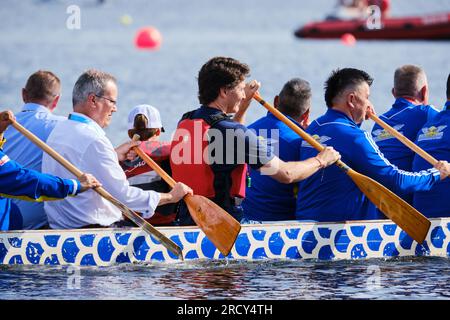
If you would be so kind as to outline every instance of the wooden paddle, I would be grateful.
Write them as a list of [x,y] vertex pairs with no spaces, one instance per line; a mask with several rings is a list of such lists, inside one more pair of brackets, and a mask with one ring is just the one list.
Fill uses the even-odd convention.
[[[186,195],[184,198],[192,218],[199,227],[205,234],[208,239],[213,243],[224,256],[227,256],[231,250],[236,240],[241,228],[240,223],[236,220],[227,212],[215,203],[204,196],[196,195]],[[173,188],[177,182],[171,177],[152,159],[138,147],[133,147],[134,151],[139,155],[141,159],[163,178],[168,185]],[[136,142],[141,138],[136,133],[133,138]]]
[[419,155],[433,166],[435,166],[438,161],[433,157],[414,143],[410,140],[381,119],[373,113],[369,113],[369,117],[374,121],[379,124],[379,125],[393,136],[396,138],[406,146]]
[[[429,230],[431,223],[428,219],[405,201],[383,186],[374,180],[355,171],[349,167],[343,162],[339,160],[335,164],[346,173],[366,196],[389,218],[408,234],[412,238],[419,243],[422,244]],[[276,109],[272,106],[262,99],[260,95],[256,93],[253,98],[261,104],[289,127],[293,130],[312,146],[319,151],[325,148],[313,138]]]
[[[182,260],[183,260],[182,250],[179,246],[156,229],[138,214],[130,209],[115,198],[102,187],[99,187],[94,189],[97,193],[120,209],[124,215],[149,234],[156,238],[159,241],[169,250]],[[29,139],[40,148],[42,149],[70,172],[78,178],[83,174],[80,170],[63,157],[32,133],[11,118],[13,127],[16,129]]]

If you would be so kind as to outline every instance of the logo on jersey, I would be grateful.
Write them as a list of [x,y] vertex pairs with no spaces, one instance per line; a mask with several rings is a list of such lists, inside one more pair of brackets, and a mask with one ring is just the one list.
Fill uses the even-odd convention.
[[443,139],[442,138],[444,133],[443,131],[447,126],[448,125],[443,125],[438,127],[433,126],[426,128],[422,128],[421,132],[423,133],[418,136],[418,141],[435,140]]
[[[331,139],[331,137],[325,136],[320,136],[316,134],[312,135],[312,138],[321,144],[321,145],[326,146],[328,145],[325,142]],[[304,141],[302,141],[302,147],[309,147],[313,148],[308,142]]]
[[0,160],[0,166],[2,166],[8,162],[9,162],[10,159],[9,158],[7,155],[4,155]]
[[[373,140],[376,142],[382,141],[394,138],[390,133],[383,129],[379,129],[372,132]],[[393,128],[402,134],[404,133],[400,131],[404,126],[404,124],[399,124],[393,127]]]

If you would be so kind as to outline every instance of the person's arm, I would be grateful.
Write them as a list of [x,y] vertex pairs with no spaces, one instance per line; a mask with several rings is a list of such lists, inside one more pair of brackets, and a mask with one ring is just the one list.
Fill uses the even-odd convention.
[[359,172],[372,178],[394,192],[411,193],[417,191],[425,191],[430,190],[433,185],[442,178],[447,176],[446,170],[447,166],[443,164],[441,169],[442,173],[435,169],[423,170],[419,172],[408,172],[400,169],[390,163],[384,156],[368,133],[364,132],[355,137],[354,142],[351,147],[352,149],[352,168]]
[[182,183],[178,182],[179,183],[176,183],[173,189],[168,193],[160,193],[160,197],[159,206],[164,205],[170,203],[175,203],[179,201],[184,198],[184,196],[188,194],[193,195],[193,192],[191,188],[186,185]]
[[7,155],[0,151],[0,193],[7,197],[18,197],[25,200],[41,202],[42,201],[62,199],[68,196],[74,196],[79,193],[102,185],[91,174],[84,174],[79,180],[75,179],[64,179],[51,175],[42,173],[32,170],[23,167],[14,161],[9,159]]
[[261,174],[266,174],[281,183],[289,184],[303,180],[311,176],[319,170],[328,166],[340,159],[340,154],[331,147],[327,147],[316,156],[303,161],[285,162],[277,157],[275,157],[270,161],[260,168]]
[[258,81],[254,80],[252,80],[252,81],[246,84],[245,89],[246,98],[241,102],[238,112],[236,112],[233,118],[233,121],[243,124],[245,123],[245,116],[248,109],[252,101],[252,99],[254,95],[260,87],[261,85]]
[[[139,188],[131,186],[127,180],[124,171],[120,166],[116,152],[110,142],[105,139],[92,142],[88,148],[82,160],[85,171],[91,171],[95,170],[96,176],[103,184],[105,189],[114,197],[132,209],[142,213],[144,218],[150,218],[154,213],[157,206],[165,203],[176,202],[180,200],[185,194],[189,193],[187,189],[179,186],[175,189],[168,193],[171,195],[162,194],[151,190],[145,191]],[[180,197],[180,191],[180,187],[184,193]]]
[[10,125],[15,118],[13,113],[9,110],[7,111],[0,112],[0,149],[2,148],[5,141],[4,138],[4,133],[9,125]]

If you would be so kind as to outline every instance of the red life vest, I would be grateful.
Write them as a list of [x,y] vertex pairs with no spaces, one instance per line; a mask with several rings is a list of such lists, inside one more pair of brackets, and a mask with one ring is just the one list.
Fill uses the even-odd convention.
[[[144,190],[151,190],[164,193],[170,191],[170,187],[163,181],[161,179],[159,175],[140,158],[132,162],[128,161],[122,162],[121,165],[131,185],[136,186]],[[143,141],[139,147],[170,174],[169,168],[170,143],[166,142],[152,141]],[[145,220],[154,225],[171,225],[176,217],[176,204],[167,204],[162,206],[158,206],[153,216]]]
[[[204,158],[207,157],[207,150],[209,143],[207,136],[207,131],[217,123],[228,118],[225,114],[208,116],[206,119],[195,119],[191,118],[193,112],[187,112],[182,118],[178,126],[171,144],[171,151],[170,162],[173,178],[177,181],[184,183],[193,189],[194,193],[200,195],[213,199],[220,192],[224,192],[227,190],[216,190],[214,186],[217,178],[210,166]],[[231,178],[231,185],[228,192],[230,197],[245,198],[245,185],[247,170],[246,164],[238,164],[225,179]],[[220,186],[228,183],[224,182],[224,184],[219,183]],[[186,150],[188,154],[183,154]]]
[[[169,160],[170,152],[170,142],[150,141],[144,141],[140,144],[139,148],[152,158],[153,160],[161,166],[162,163]],[[140,159],[140,161],[129,162],[125,162],[121,163],[123,169],[126,175],[127,179],[141,176],[154,170],[147,165],[144,161]],[[144,183],[149,183],[153,181],[160,180],[159,176],[155,173],[156,180],[150,178]],[[130,181],[130,184],[137,184]]]

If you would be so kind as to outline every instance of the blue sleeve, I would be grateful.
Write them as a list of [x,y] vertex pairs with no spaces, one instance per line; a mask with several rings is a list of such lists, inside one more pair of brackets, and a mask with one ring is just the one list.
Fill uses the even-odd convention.
[[425,123],[429,121],[434,119],[435,116],[439,114],[439,111],[433,106],[429,105],[428,107],[427,105],[427,117]]
[[7,155],[0,151],[0,195],[7,197],[15,197],[31,201],[38,201],[62,199],[70,195],[74,196],[80,191],[81,185],[78,180],[64,179],[54,176],[40,173],[36,171],[27,169],[23,167],[14,161],[9,159]]
[[351,153],[352,161],[352,168],[361,173],[368,176],[377,181],[392,191],[396,193],[400,192],[405,193],[411,193],[417,191],[425,191],[430,190],[433,185],[440,180],[440,174],[438,170],[434,169],[425,170],[418,172],[408,172],[399,169],[388,161],[380,151],[368,132],[362,132],[356,136],[353,144]]
[[273,159],[274,155],[266,139],[260,138],[256,135],[254,129],[249,129],[242,125],[240,125],[235,132],[237,137],[237,148],[244,142],[245,148],[245,162],[249,165],[254,169],[258,169],[264,165],[268,162]]

